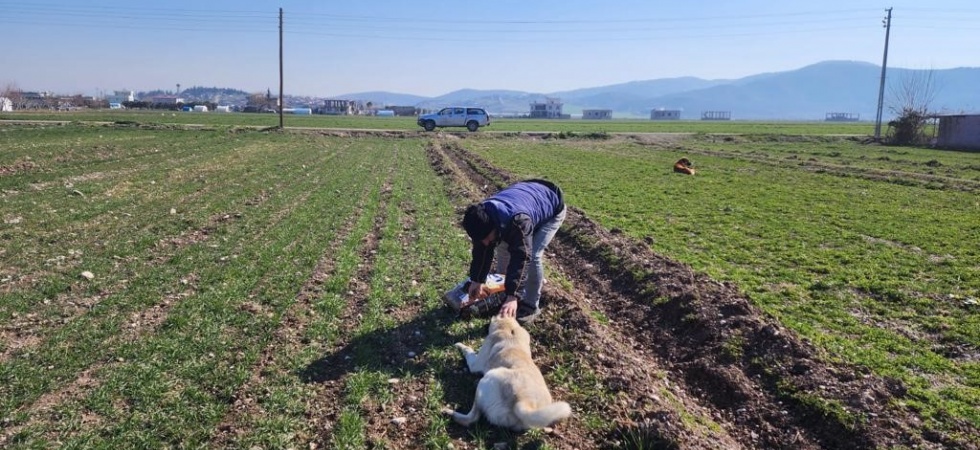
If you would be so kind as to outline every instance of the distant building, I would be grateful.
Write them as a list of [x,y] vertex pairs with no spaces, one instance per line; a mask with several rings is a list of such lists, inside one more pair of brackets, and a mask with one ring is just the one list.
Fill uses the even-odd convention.
[[860,120],[860,115],[856,113],[836,112],[828,112],[825,117],[825,121],[834,122],[856,122]]
[[131,102],[135,101],[135,92],[130,90],[116,90],[111,94],[106,96],[105,101],[111,104],[114,103],[118,103]]
[[584,109],[583,112],[582,118],[586,120],[608,120],[612,119],[612,109]]
[[152,104],[165,105],[176,105],[182,103],[184,103],[184,99],[179,97],[175,95],[157,95],[144,99],[148,102]]
[[731,120],[731,111],[704,111],[701,116],[701,120]]
[[6,97],[0,97],[0,112],[9,112],[13,111],[13,101]]
[[413,106],[387,106],[383,109],[392,110],[396,116],[415,116],[419,114],[419,109]]
[[562,110],[563,104],[559,98],[546,98],[545,102],[535,102],[530,104],[530,118],[543,118],[554,119],[567,118],[569,117],[562,114]]
[[331,115],[353,115],[357,113],[356,102],[352,100],[334,99],[328,99],[323,101],[323,105],[319,107],[317,112],[320,114]]
[[936,146],[942,148],[961,150],[980,150],[980,114],[960,114],[958,115],[944,115],[938,116],[939,121],[938,134],[936,141]]
[[49,92],[43,92],[27,91],[20,94],[20,105],[14,105],[20,109],[39,109],[47,107],[47,100],[53,95]]
[[680,120],[681,116],[681,110],[671,110],[660,108],[651,110],[650,119],[653,120]]

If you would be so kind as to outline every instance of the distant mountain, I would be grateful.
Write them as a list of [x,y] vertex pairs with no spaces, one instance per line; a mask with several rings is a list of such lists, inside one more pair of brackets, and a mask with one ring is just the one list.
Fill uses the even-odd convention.
[[[682,109],[682,119],[699,119],[703,111],[729,111],[733,119],[766,120],[822,120],[829,111],[858,114],[862,120],[873,120],[876,112],[881,67],[867,62],[841,61],[825,61],[794,70],[759,74],[732,80],[710,80],[688,77],[636,81],[613,85],[547,93],[531,93],[518,91],[465,89],[432,98],[382,92],[350,94],[341,97],[378,102],[382,99],[389,104],[412,105],[430,109],[451,105],[482,106],[494,114],[527,114],[530,103],[549,97],[558,97],[564,102],[564,113],[578,114],[585,108],[612,109],[615,117],[648,117],[652,108]],[[980,112],[980,68],[931,69],[934,84],[932,110],[950,112]],[[895,91],[907,80],[924,76],[929,70],[889,68],[887,72],[888,87],[885,98],[885,117],[891,117],[890,106],[895,106]]]
[[675,78],[635,81],[619,84],[551,93],[549,96],[559,98],[568,105],[568,112],[580,113],[582,109],[611,109],[616,112],[621,113],[627,112],[636,115],[649,115],[649,107],[645,104],[637,104],[638,100],[707,88],[724,84],[730,83],[730,80],[706,80],[694,77]]

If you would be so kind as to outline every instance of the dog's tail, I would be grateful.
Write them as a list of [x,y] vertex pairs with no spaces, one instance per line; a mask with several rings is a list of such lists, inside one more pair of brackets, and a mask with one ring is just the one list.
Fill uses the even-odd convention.
[[541,408],[534,409],[527,402],[521,401],[515,405],[514,413],[524,425],[530,428],[542,428],[569,417],[572,413],[570,405],[565,402],[554,402]]

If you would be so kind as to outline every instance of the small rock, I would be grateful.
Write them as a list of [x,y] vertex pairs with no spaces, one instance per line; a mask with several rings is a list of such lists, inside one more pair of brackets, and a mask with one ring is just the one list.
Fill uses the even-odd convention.
[[89,271],[84,271],[79,275],[84,278],[88,280],[92,280],[95,277],[93,273]]
[[399,426],[404,424],[408,421],[406,417],[396,417],[391,420],[391,423]]
[[391,378],[386,381],[390,384],[398,384],[400,381],[400,379],[398,378]]
[[169,212],[172,216],[173,215],[177,213],[177,210],[174,208],[171,208]]
[[412,351],[411,351],[407,353],[407,356],[410,358],[414,358],[416,355],[416,353]]

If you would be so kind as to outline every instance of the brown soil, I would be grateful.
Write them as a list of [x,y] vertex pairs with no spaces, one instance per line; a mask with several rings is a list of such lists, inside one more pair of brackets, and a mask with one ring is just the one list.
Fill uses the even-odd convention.
[[[577,364],[595,372],[616,400],[595,399],[572,406],[578,412],[592,412],[615,422],[614,430],[595,430],[574,419],[558,426],[547,442],[558,448],[837,448],[977,448],[975,443],[924,428],[913,412],[898,405],[906,391],[899,381],[878,377],[863,368],[827,362],[816,348],[761,312],[735,285],[715,281],[688,266],[653,253],[647,245],[602,227],[571,205],[567,220],[550,247],[548,270],[559,272],[574,288],[546,284],[544,316],[530,326],[536,357],[547,378],[553,355],[573,354]],[[427,148],[434,170],[445,179],[448,194],[460,203],[475,201],[516,180],[454,142],[437,141]],[[556,390],[553,394],[560,399],[567,393]],[[962,436],[970,436],[970,429],[964,426]]]

